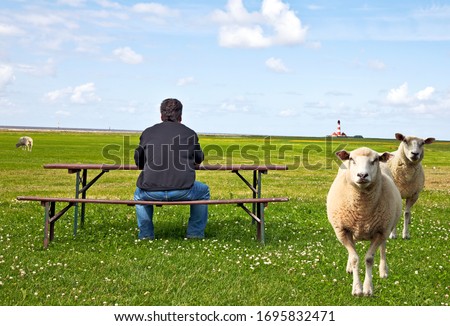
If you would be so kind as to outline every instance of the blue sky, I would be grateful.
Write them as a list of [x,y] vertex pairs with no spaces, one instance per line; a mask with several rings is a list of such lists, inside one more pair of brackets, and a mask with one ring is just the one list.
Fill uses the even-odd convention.
[[348,134],[369,137],[394,138],[394,132],[450,140],[450,1],[356,1],[232,0],[210,1],[203,0],[146,2],[142,1],[85,0],[27,1],[2,0],[0,6],[0,125],[141,130],[160,121],[159,106],[163,98],[176,97],[184,104],[183,123],[200,133],[225,133],[304,136],[324,136],[335,131],[338,118],[342,123],[342,130]]

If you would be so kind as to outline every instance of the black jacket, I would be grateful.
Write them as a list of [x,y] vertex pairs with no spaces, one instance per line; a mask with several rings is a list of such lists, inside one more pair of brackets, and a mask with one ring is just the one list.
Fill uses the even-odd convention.
[[135,163],[142,171],[139,175],[136,186],[142,189],[151,191],[166,190],[187,189],[191,187],[195,180],[195,165],[200,164],[204,158],[204,154],[200,146],[197,134],[191,129],[180,123],[166,121],[155,125],[144,130],[140,137],[140,143],[134,154]]

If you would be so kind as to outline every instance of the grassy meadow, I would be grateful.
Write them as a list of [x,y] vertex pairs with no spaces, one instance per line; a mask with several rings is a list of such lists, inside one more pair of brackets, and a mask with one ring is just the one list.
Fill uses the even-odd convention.
[[[394,151],[398,145],[397,140],[365,139],[335,139],[315,138],[200,135],[200,142],[207,155],[206,163],[288,164],[289,171],[271,171],[263,177],[263,196],[288,196],[289,203],[272,203],[266,209],[266,244],[262,247],[255,239],[255,227],[243,210],[232,205],[210,206],[206,240],[184,240],[189,207],[164,207],[155,209],[155,241],[138,241],[134,207],[114,205],[87,205],[85,226],[73,237],[73,208],[56,223],[55,239],[47,250],[43,250],[43,208],[36,202],[19,202],[15,198],[20,195],[73,196],[75,177],[64,170],[44,170],[42,166],[47,163],[133,163],[133,151],[138,142],[139,134],[102,133],[96,132],[31,131],[23,132],[3,130],[0,136],[0,305],[24,306],[77,305],[101,306],[106,305],[135,305],[172,306],[189,305],[336,306],[448,306],[450,287],[449,263],[450,197],[450,142],[439,141],[426,147],[425,159],[426,187],[413,209],[410,240],[388,240],[388,263],[391,271],[387,280],[378,277],[378,253],[374,261],[374,297],[352,297],[351,292],[352,277],[345,272],[347,252],[337,240],[326,216],[326,195],[338,167],[334,152],[345,147],[349,150],[365,145],[379,151]],[[110,171],[88,193],[89,197],[131,199],[139,171]],[[228,198],[248,196],[249,192],[237,176],[228,171],[199,171],[196,178],[210,185],[212,198]],[[14,147],[18,138],[25,134],[35,139],[32,153]],[[364,256],[368,243],[358,243],[360,257]],[[365,270],[361,261],[361,274]]]

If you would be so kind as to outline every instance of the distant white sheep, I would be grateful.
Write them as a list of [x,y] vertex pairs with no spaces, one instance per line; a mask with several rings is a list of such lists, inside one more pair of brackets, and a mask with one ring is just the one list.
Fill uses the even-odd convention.
[[16,144],[16,148],[21,147],[25,150],[32,151],[33,144],[33,140],[32,138],[27,136],[22,136],[24,137],[20,137],[18,143]]
[[[424,139],[413,136],[406,137],[399,133],[395,134],[396,139],[401,141],[397,151],[392,153],[394,157],[386,163],[391,173],[395,183],[399,190],[402,198],[406,200],[404,215],[404,223],[402,235],[403,239],[410,239],[409,225],[411,221],[411,207],[415,204],[419,197],[420,192],[423,190],[425,179],[423,168],[421,162],[424,156],[424,145],[433,143],[436,138],[430,138]],[[397,238],[396,228],[394,228],[389,238]],[[386,165],[382,168],[386,170]]]
[[[389,275],[386,260],[386,241],[391,231],[396,224],[401,215],[402,201],[400,194],[392,179],[381,171],[380,162],[386,162],[392,155],[388,153],[379,154],[365,146],[350,152],[343,150],[335,153],[343,162],[327,196],[327,213],[329,221],[333,227],[338,239],[348,251],[348,258],[346,271],[353,274],[352,294],[356,296],[364,295],[369,296],[373,295],[372,270],[375,252],[380,246],[380,258],[379,273],[381,278],[385,278]],[[355,246],[355,241],[370,241],[370,245],[365,257],[366,272],[363,286],[362,287],[358,272],[359,264],[359,259]]]

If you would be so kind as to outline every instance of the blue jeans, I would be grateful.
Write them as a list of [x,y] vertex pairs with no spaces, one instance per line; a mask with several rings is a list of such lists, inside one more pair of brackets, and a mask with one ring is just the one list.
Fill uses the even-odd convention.
[[[210,199],[209,187],[201,182],[195,181],[193,185],[190,189],[163,191],[147,191],[137,187],[134,196],[134,200],[166,201],[191,200],[206,200]],[[208,216],[208,205],[190,205],[190,216],[188,222],[186,237],[189,238],[204,238],[204,231],[206,227]],[[154,239],[153,210],[153,205],[135,205],[137,220],[139,231],[138,239]]]

